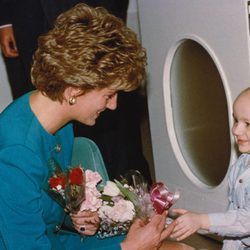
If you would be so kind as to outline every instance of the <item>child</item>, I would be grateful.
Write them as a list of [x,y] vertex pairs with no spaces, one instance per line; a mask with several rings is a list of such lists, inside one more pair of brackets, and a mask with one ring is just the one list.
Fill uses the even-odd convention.
[[241,155],[237,161],[231,166],[228,179],[229,187],[229,191],[228,198],[230,203],[228,210],[224,213],[196,213],[182,209],[173,209],[174,212],[180,215],[176,220],[176,225],[172,233],[171,237],[179,241],[184,239],[200,229],[206,230],[210,233],[215,233],[225,237],[223,243],[223,249],[231,250],[238,249],[250,249],[250,87],[241,92],[234,102],[233,107],[234,124],[232,130],[237,145]]

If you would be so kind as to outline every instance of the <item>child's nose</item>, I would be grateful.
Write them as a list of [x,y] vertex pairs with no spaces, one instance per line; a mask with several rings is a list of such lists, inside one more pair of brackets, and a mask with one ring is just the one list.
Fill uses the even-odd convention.
[[240,125],[239,124],[235,124],[232,129],[232,133],[236,136],[241,134],[242,133],[242,129]]

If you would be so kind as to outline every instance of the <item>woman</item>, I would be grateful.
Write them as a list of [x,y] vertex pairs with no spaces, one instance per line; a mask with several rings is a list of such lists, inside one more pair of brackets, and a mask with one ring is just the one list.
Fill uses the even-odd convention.
[[49,161],[53,157],[64,170],[70,165],[73,141],[73,133],[70,121],[75,120],[90,126],[94,125],[99,115],[106,109],[115,110],[117,103],[117,90],[129,91],[138,87],[143,79],[145,74],[146,55],[144,50],[138,42],[134,33],[124,26],[120,20],[109,14],[102,8],[91,8],[83,4],[79,4],[70,10],[60,15],[56,21],[53,29],[39,38],[39,46],[34,55],[34,60],[32,68],[32,79],[37,90],[22,96],[6,108],[0,116],[0,221],[0,249],[61,249],[133,249],[157,249],[160,245],[162,240],[168,236],[172,227],[164,231],[165,214],[156,216],[145,226],[139,219],[133,224],[126,238],[116,237],[103,240],[99,240],[94,236],[82,239],[80,235],[94,235],[98,227],[99,221],[97,214],[85,211],[70,215],[77,234],[63,232],[57,229],[64,222],[65,212],[58,204],[49,197],[44,188],[48,183]]

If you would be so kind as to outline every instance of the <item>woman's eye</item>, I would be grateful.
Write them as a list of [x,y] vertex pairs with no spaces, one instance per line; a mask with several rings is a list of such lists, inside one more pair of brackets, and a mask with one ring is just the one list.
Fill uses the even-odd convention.
[[250,123],[246,122],[246,127],[250,127]]
[[105,96],[106,100],[109,100],[113,98],[116,94],[115,92],[114,94],[112,94]]
[[113,97],[109,95],[107,96],[105,96],[106,101],[107,100],[109,100]]

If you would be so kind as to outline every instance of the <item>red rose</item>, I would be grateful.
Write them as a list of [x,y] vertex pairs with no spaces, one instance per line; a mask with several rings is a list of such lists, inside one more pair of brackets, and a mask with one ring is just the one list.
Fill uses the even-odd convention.
[[69,182],[72,184],[78,185],[82,185],[83,184],[84,176],[83,174],[85,173],[83,172],[82,168],[78,167],[75,168],[71,169],[69,173]]
[[65,178],[61,176],[57,176],[59,177],[51,177],[49,180],[49,184],[51,188],[58,189],[57,187],[60,185],[63,189],[65,186]]

